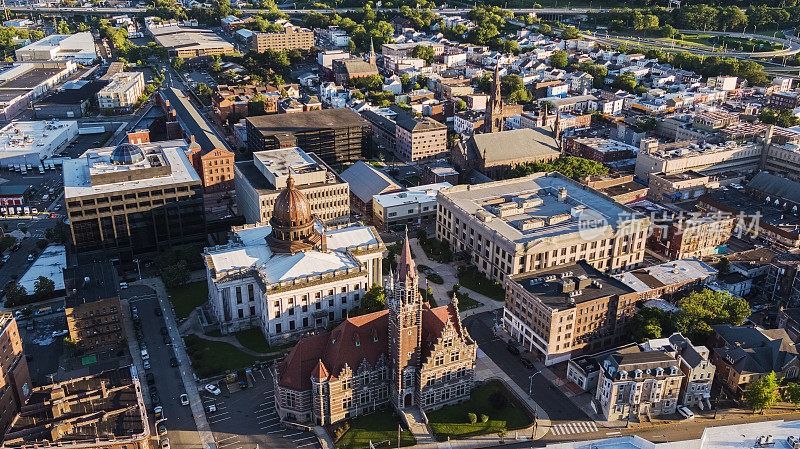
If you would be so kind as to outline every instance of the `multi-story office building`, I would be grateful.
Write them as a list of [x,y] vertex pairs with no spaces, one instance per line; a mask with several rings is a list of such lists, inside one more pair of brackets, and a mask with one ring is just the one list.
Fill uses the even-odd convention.
[[236,198],[238,209],[244,216],[247,223],[268,223],[272,216],[275,200],[286,185],[286,181],[291,173],[297,189],[304,193],[309,200],[312,214],[323,223],[327,225],[338,225],[348,223],[350,214],[350,185],[314,154],[308,154],[298,147],[280,149],[261,151],[253,153],[253,160],[237,162],[235,166]]
[[441,158],[447,155],[447,127],[430,117],[416,117],[410,113],[396,106],[381,108],[374,111],[367,111],[363,113],[364,118],[372,124],[372,131],[377,143],[386,147],[389,151],[393,151],[398,159],[408,162],[422,162]]
[[673,260],[691,258],[700,258],[714,254],[724,253],[733,230],[736,218],[731,216],[722,216],[706,215],[691,217],[679,217],[670,223],[655,224],[652,228],[652,233],[648,240],[648,246],[655,251],[664,255]]
[[32,386],[26,358],[16,321],[9,312],[0,314],[0,345],[2,357],[0,361],[0,369],[2,369],[2,387],[0,387],[0,431],[6,432],[17,414],[28,399]]
[[318,228],[307,196],[295,186],[291,172],[286,178],[284,188],[275,200],[269,226],[259,225],[235,228],[229,244],[206,248],[204,255],[206,266],[211,309],[219,323],[223,333],[254,327],[259,328],[270,341],[277,341],[316,329],[324,329],[330,324],[347,317],[348,311],[360,305],[360,300],[373,284],[382,284],[382,259],[385,247],[375,228],[364,226],[353,226],[327,230]]
[[650,351],[642,352],[638,347],[633,346],[611,354],[602,361],[595,398],[599,405],[599,412],[607,420],[636,419],[639,415],[654,416],[674,414],[679,404],[681,387],[684,375],[674,357],[664,351]]
[[66,295],[65,310],[71,340],[76,342],[79,349],[85,352],[97,351],[114,347],[119,347],[125,343],[126,337],[118,289],[119,285],[113,264],[105,261],[78,265],[64,269],[64,279]]
[[444,183],[425,185],[413,187],[401,192],[377,195],[373,196],[373,223],[380,229],[385,231],[396,227],[416,227],[435,220],[437,205],[436,197],[439,190],[453,186],[449,183]]
[[729,178],[731,174],[736,174],[741,177],[759,168],[761,163],[763,144],[750,142],[742,144],[730,141],[720,145],[716,145],[708,143],[702,145],[677,143],[666,147],[646,147],[647,143],[643,140],[641,149],[637,155],[635,170],[636,177],[643,180],[648,181],[650,174],[661,173],[671,174],[694,170],[706,175],[717,175],[725,173]]
[[481,272],[491,279],[502,280],[507,276],[585,260],[599,270],[614,273],[637,267],[643,262],[646,235],[650,222],[648,218],[594,190],[556,173],[538,173],[526,177],[473,185],[461,185],[441,190],[437,198],[438,203],[436,233],[438,239],[448,242],[452,250],[469,254],[471,263]]
[[406,238],[396,274],[387,284],[387,309],[354,318],[349,318],[331,331],[303,338],[277,367],[274,381],[277,411],[281,419],[326,425],[367,413],[387,403],[399,410],[415,407],[425,410],[432,410],[468,399],[473,385],[477,346],[461,322],[455,297],[450,305],[433,308],[423,302],[419,292],[418,276]]
[[349,108],[337,108],[299,112],[290,114],[278,114],[246,118],[248,148],[251,152],[297,146],[309,153],[314,153],[326,163],[331,164],[359,160],[369,146],[371,131],[369,123]]
[[508,333],[547,365],[558,363],[587,352],[593,352],[617,345],[629,339],[631,321],[636,309],[637,296],[634,290],[610,276],[604,274],[582,260],[578,262],[512,276],[506,280],[506,301],[503,318],[503,326]]
[[187,156],[187,144],[182,140],[137,144],[123,143],[114,148],[108,147],[88,151],[80,158],[65,160],[63,164],[64,194],[72,241],[77,252],[106,251],[127,258],[137,254],[158,251],[173,245],[205,242],[206,238],[202,182]]
[[144,90],[145,86],[143,72],[121,72],[113,75],[108,85],[107,85],[97,93],[98,105],[100,109],[105,109],[110,110],[116,113],[131,111]]
[[307,50],[314,46],[314,32],[307,28],[298,27],[288,23],[284,23],[282,31],[276,32],[257,32],[252,34],[249,39],[250,50],[255,51],[260,53],[269,50],[279,51],[299,49],[300,50]]
[[131,365],[35,388],[31,388],[26,407],[17,413],[12,424],[3,437],[2,447],[20,449],[35,446],[41,448],[91,449],[151,449],[150,425],[136,368]]

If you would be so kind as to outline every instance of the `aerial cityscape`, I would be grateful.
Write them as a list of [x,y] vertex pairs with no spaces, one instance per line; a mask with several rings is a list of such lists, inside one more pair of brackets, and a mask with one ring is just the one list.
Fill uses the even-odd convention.
[[800,3],[681,0],[481,0],[316,0],[4,0],[0,31],[0,424],[1,449],[476,449],[492,447],[574,449],[675,449],[800,448]]

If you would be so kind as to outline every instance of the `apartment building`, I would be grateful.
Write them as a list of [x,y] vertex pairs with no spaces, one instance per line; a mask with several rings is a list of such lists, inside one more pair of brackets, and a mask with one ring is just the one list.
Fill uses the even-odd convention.
[[648,218],[596,191],[555,172],[534,174],[526,177],[467,186],[461,185],[441,190],[437,198],[438,204],[436,230],[436,238],[448,242],[453,252],[466,252],[474,266],[490,279],[502,281],[508,276],[584,260],[597,269],[613,273],[635,268],[643,262],[646,234],[650,222]]
[[249,46],[251,51],[255,51],[261,53],[267,50],[271,50],[279,52],[285,50],[307,50],[314,46],[314,32],[307,28],[297,27],[288,22],[283,24],[283,30],[276,32],[256,32],[251,35],[249,39]]
[[107,110],[111,110],[116,113],[127,112],[131,111],[137,101],[141,96],[145,87],[143,72],[121,72],[113,75],[108,85],[107,85],[97,93],[98,105],[100,109]]
[[711,388],[716,370],[715,366],[710,360],[710,352],[707,347],[694,345],[689,338],[685,337],[680,333],[675,333],[668,337],[649,340],[639,346],[644,351],[663,351],[673,356],[680,364],[680,369],[684,376],[681,386],[679,404],[689,407],[697,407],[703,410],[711,408]]
[[725,216],[703,215],[705,216],[678,217],[670,223],[661,222],[652,226],[652,232],[648,240],[648,246],[656,252],[664,255],[673,260],[691,258],[701,258],[715,254],[724,253],[737,219],[732,216]]
[[26,357],[23,351],[23,347],[16,321],[11,313],[0,313],[0,345],[2,357],[0,364],[2,371],[2,387],[0,387],[0,430],[7,432],[14,419],[28,399],[32,386]]
[[404,111],[396,117],[395,153],[398,158],[404,161],[413,163],[430,161],[444,157],[448,155],[447,142],[447,127],[430,117],[418,118]]
[[664,351],[650,351],[642,352],[635,346],[613,353],[602,361],[595,398],[599,406],[599,414],[609,421],[631,419],[636,419],[640,415],[651,416],[675,414],[680,398],[680,393],[684,375],[674,357]]
[[71,340],[75,341],[81,351],[88,353],[125,345],[126,337],[119,295],[119,285],[113,263],[96,261],[86,264],[82,264],[64,269],[64,279],[66,295],[65,312]]
[[19,449],[31,447],[33,443],[40,448],[88,449],[151,449],[150,425],[136,368],[130,365],[30,389],[26,407],[17,413],[12,424],[3,437],[3,447]]
[[511,276],[505,281],[506,299],[503,317],[503,328],[527,350],[534,354],[547,366],[568,360],[575,356],[615,346],[630,339],[630,324],[636,309],[637,296],[634,290],[617,280],[601,272],[584,261]]
[[218,124],[225,124],[232,113],[240,118],[250,116],[250,102],[258,95],[260,99],[264,114],[272,114],[278,112],[278,102],[280,95],[279,90],[272,86],[264,86],[251,84],[238,86],[218,85],[212,97],[214,116]]
[[676,293],[689,290],[706,285],[716,280],[717,270],[697,258],[692,258],[672,261],[658,265],[639,268],[614,275],[619,280],[636,291],[640,300],[668,297]]
[[158,251],[173,245],[205,242],[206,236],[202,182],[187,156],[187,145],[183,140],[136,144],[125,143],[112,147],[89,150],[80,158],[65,160],[63,166],[64,194],[72,241],[77,252],[106,251],[122,257],[131,257],[136,254]]
[[776,91],[769,96],[767,105],[772,108],[779,109],[793,109],[800,105],[800,97],[797,92],[786,91],[788,92],[780,91]]
[[235,165],[236,198],[238,210],[244,215],[246,223],[268,223],[272,216],[275,201],[281,191],[285,186],[290,173],[293,178],[295,187],[306,195],[309,200],[312,214],[323,223],[327,225],[348,224],[350,213],[350,189],[348,184],[326,164],[314,154],[309,154],[297,147],[254,152],[252,161],[239,161]]

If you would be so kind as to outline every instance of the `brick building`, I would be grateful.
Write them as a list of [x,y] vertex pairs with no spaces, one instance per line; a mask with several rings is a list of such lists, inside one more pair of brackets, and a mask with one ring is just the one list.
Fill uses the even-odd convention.
[[0,431],[6,432],[15,416],[28,399],[32,387],[26,358],[23,351],[23,347],[16,321],[10,313],[2,313],[0,317],[0,344],[2,359],[0,359],[0,369],[2,369],[2,385],[0,389]]
[[280,94],[277,88],[271,86],[251,85],[236,86],[218,85],[212,97],[214,119],[220,124],[224,124],[230,115],[234,114],[240,118],[246,117],[250,115],[250,102],[259,94],[262,101],[264,114],[278,113],[278,101],[280,98]]
[[468,399],[473,385],[476,350],[477,346],[460,322],[456,297],[450,305],[432,308],[421,300],[416,268],[407,237],[398,264],[398,272],[387,284],[386,310],[347,319],[333,330],[302,339],[278,366],[275,387],[278,414],[282,419],[326,425],[367,413],[385,404],[391,404],[397,409],[417,407],[430,410]]
[[731,216],[718,216],[709,215],[693,217],[679,217],[670,223],[654,225],[648,241],[648,246],[655,251],[672,259],[684,259],[694,257],[699,258],[725,252],[735,224],[736,218]]
[[314,32],[307,28],[295,26],[289,23],[284,23],[282,31],[276,32],[257,32],[252,34],[249,39],[249,44],[250,50],[262,53],[268,50],[271,50],[279,52],[285,50],[307,50],[314,46]]
[[112,264],[108,262],[93,262],[63,269],[66,295],[65,310],[70,337],[73,341],[77,342],[78,348],[85,352],[90,352],[124,345],[126,338],[118,290],[119,284]]

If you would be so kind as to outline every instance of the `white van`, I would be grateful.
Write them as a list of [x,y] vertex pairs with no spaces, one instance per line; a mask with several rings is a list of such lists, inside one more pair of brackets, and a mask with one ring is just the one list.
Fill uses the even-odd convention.
[[149,360],[149,355],[146,349],[142,349],[141,352],[142,361],[143,360]]
[[694,419],[695,416],[693,412],[685,406],[679,406],[677,409],[678,413],[686,419],[690,419],[688,420]]

